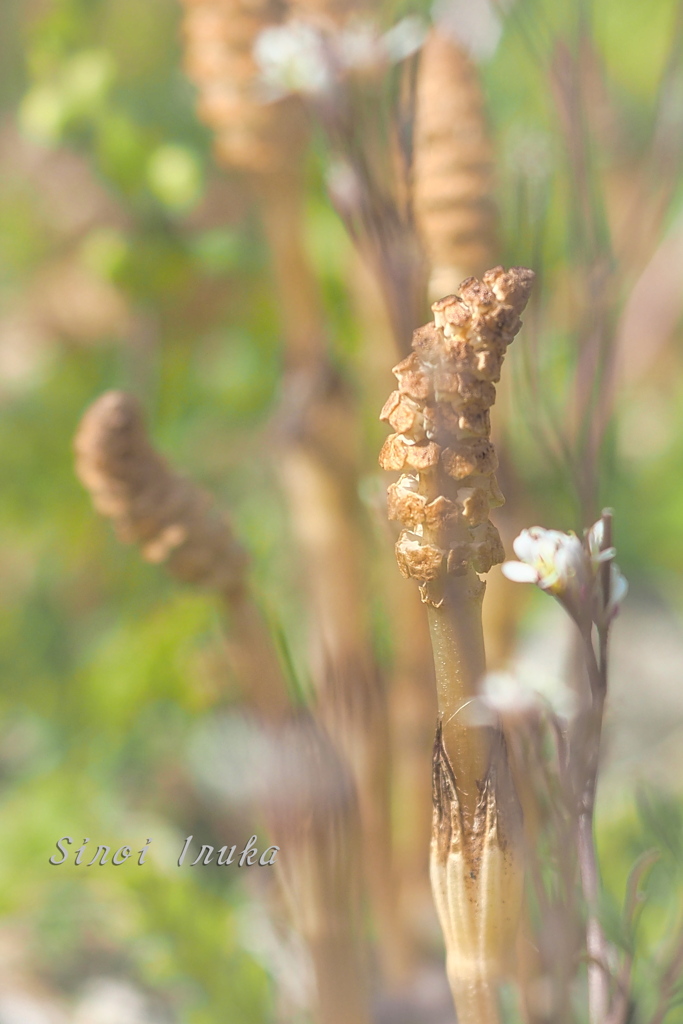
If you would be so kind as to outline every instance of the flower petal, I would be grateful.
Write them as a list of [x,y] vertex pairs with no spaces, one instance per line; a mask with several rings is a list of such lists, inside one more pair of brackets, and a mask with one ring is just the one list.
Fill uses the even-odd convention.
[[512,561],[503,562],[502,569],[503,574],[510,580],[516,582],[539,583],[539,574],[533,567],[522,562]]
[[487,672],[482,681],[480,687],[481,699],[492,710],[503,715],[507,714],[522,713],[533,709],[538,703],[537,694],[519,678],[514,673],[504,672]]
[[628,582],[616,565],[612,565],[610,577],[610,596],[609,605],[610,609],[616,610],[625,598],[628,592]]
[[513,542],[513,549],[518,558],[522,561],[527,562],[533,562],[536,558],[538,547],[538,542],[537,531],[542,531],[541,527],[534,527],[530,529],[523,530]]
[[601,517],[586,533],[590,555],[593,558],[597,557],[601,550],[604,542],[604,522]]

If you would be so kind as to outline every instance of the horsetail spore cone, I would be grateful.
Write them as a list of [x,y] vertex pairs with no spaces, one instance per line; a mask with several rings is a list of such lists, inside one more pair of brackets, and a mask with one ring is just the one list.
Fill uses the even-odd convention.
[[75,440],[77,474],[90,493],[97,512],[113,520],[120,541],[138,544],[146,561],[161,563],[179,580],[221,592],[231,599],[245,589],[248,560],[227,519],[216,507],[211,497],[190,480],[179,475],[153,447],[146,430],[141,406],[133,396],[121,391],[109,391],[99,397],[83,415]]
[[133,396],[121,391],[109,391],[99,397],[84,414],[75,439],[76,469],[80,479],[89,492],[97,512],[112,520],[120,541],[138,545],[145,560],[163,565],[176,579],[218,593],[228,609],[234,639],[230,641],[234,666],[249,705],[258,709],[267,721],[274,721],[288,712],[289,700],[277,650],[249,586],[247,554],[233,532],[230,521],[215,504],[211,496],[186,477],[181,476],[153,446],[146,429],[141,406]]
[[387,438],[380,455],[380,464],[386,470],[408,470],[389,490],[389,516],[405,525],[396,549],[400,572],[419,581],[424,601],[437,606],[442,602],[444,586],[448,576],[466,576],[470,569],[482,574],[505,558],[498,532],[489,520],[489,510],[504,502],[495,477],[497,459],[490,438],[489,411],[494,402],[504,354],[521,326],[520,314],[526,305],[534,274],[527,269],[498,267],[485,273],[482,283],[471,277],[462,283],[459,293],[433,303],[434,322],[414,331],[412,354],[393,369],[399,383],[382,410],[381,419],[388,421],[396,432]]
[[497,213],[494,197],[494,156],[478,69],[466,50],[441,28],[435,28],[429,34],[421,51],[416,87],[415,133],[413,173],[413,200],[416,222],[431,268],[429,295],[436,298],[456,286],[464,275],[481,273],[490,263],[497,247]]
[[504,739],[500,727],[473,725],[464,712],[486,670],[481,614],[484,585],[479,576],[504,559],[502,544],[488,513],[503,501],[495,476],[497,460],[490,438],[489,414],[506,349],[518,332],[534,276],[528,269],[488,270],[481,282],[469,277],[455,294],[433,304],[434,322],[415,331],[412,354],[394,369],[399,384],[380,415],[395,428],[381,451],[380,462],[384,469],[405,471],[389,489],[389,516],[405,526],[395,547],[401,574],[417,580],[428,614],[435,665],[439,714],[433,769],[434,814],[431,859],[432,888],[446,943],[449,978],[461,1024],[497,1024],[496,984],[508,969],[522,898],[521,812],[509,769]]

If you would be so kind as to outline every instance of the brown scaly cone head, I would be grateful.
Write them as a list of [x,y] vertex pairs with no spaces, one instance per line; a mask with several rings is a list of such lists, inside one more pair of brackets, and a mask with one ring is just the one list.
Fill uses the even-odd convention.
[[282,23],[286,6],[273,0],[182,0],[185,11],[183,30],[185,49],[185,72],[199,91],[198,116],[215,132],[217,157],[222,164],[257,174],[282,174],[291,172],[307,138],[306,118],[302,104],[295,96],[267,103],[258,88],[258,67],[252,51],[258,36],[265,28]]
[[527,303],[534,276],[528,269],[497,267],[485,273],[481,282],[471,277],[462,282],[458,293],[433,303],[434,322],[414,331],[411,355],[392,369],[399,382],[379,416],[396,430],[386,439],[379,458],[382,468],[404,473],[389,489],[388,515],[405,526],[395,547],[401,574],[419,581],[423,600],[439,605],[446,575],[466,575],[471,566],[480,575],[505,558],[498,532],[488,518],[490,510],[504,503],[495,476],[497,457],[490,440],[490,413],[506,349],[521,327],[520,315]]
[[435,297],[453,289],[465,274],[480,274],[495,259],[497,216],[493,195],[493,148],[490,140],[483,96],[476,66],[463,48],[435,28],[429,35],[421,52],[417,83],[413,174],[415,219],[432,269],[430,294]]
[[240,594],[245,583],[247,556],[235,539],[229,524],[213,505],[210,497],[190,481],[176,474],[152,446],[147,436],[140,406],[134,398],[124,392],[110,391],[101,396],[85,413],[75,438],[76,470],[81,481],[90,493],[96,510],[113,521],[117,534],[122,542],[138,544],[147,561],[163,563],[177,579],[220,591],[227,597]]

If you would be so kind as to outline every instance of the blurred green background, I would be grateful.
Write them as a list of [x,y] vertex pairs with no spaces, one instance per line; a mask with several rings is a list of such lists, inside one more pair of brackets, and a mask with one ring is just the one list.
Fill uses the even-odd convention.
[[[72,438],[83,409],[106,388],[123,387],[142,398],[158,447],[225,504],[252,554],[256,580],[297,664],[305,665],[295,571],[276,476],[263,453],[281,372],[280,330],[265,245],[243,181],[216,169],[209,134],[195,119],[193,90],[181,72],[180,10],[172,0],[4,0],[0,13],[0,503],[3,542],[0,558],[1,779],[0,930],[0,1022],[14,1024],[10,997],[20,991],[42,1006],[48,1023],[51,1005],[79,1006],[83,1022],[97,1021],[92,986],[114,978],[120,1024],[141,1020],[249,1024],[273,1020],[274,983],[265,924],[258,924],[257,899],[237,872],[181,871],[173,864],[189,832],[210,841],[214,825],[189,778],[191,736],[229,684],[218,608],[209,596],[179,587],[116,540],[73,475]],[[638,854],[656,844],[664,854],[650,875],[651,903],[642,922],[639,985],[647,990],[650,963],[681,921],[683,660],[683,381],[679,311],[654,357],[648,359],[645,327],[642,367],[619,396],[604,453],[601,500],[615,508],[619,562],[631,584],[630,597],[615,636],[615,693],[600,823],[600,849],[608,891],[605,912],[615,934],[626,875]],[[574,215],[557,121],[540,64],[512,15],[501,40],[481,66],[497,143],[505,262],[541,266],[545,302],[571,271]],[[649,141],[658,80],[670,46],[676,12],[673,0],[596,0],[590,15],[626,132],[596,159],[617,193]],[[352,377],[362,342],[349,309],[349,243],[323,192],[324,150],[312,154],[306,232],[340,366]],[[508,435],[531,521],[560,529],[577,525],[573,488],[547,455],[525,410],[525,332],[511,354],[517,391]],[[46,864],[59,835],[139,848],[153,836],[148,865],[86,871]],[[573,351],[561,319],[538,340],[538,372],[551,409],[561,408]],[[363,428],[368,494],[377,494],[376,451],[383,432],[368,409]],[[528,18],[560,22],[571,12],[552,0],[519,1]],[[526,637],[554,629],[541,595],[530,603]],[[676,188],[664,228],[680,235],[681,194]],[[238,812],[225,811],[225,835],[247,836]],[[385,649],[382,594],[376,594],[377,647]]]

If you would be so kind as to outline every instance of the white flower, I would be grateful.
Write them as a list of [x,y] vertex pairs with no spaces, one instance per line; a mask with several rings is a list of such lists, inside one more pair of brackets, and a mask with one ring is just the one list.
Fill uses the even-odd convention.
[[[576,711],[576,701],[575,696],[553,669],[546,666],[542,671],[518,658],[510,671],[488,672],[481,681],[478,700],[481,724],[491,724],[490,713],[506,718],[517,715],[522,716],[550,709],[556,716],[567,719],[573,717]],[[485,721],[485,712],[489,711],[489,719]]]
[[[618,611],[620,606],[628,591],[628,583],[614,562],[616,550],[613,546],[605,547],[606,541],[605,523],[612,515],[611,511],[605,510],[601,518],[587,531],[585,540],[596,581],[595,592],[595,611],[592,619],[601,627],[607,627]],[[605,584],[602,567],[609,562],[608,595],[604,589]]]
[[502,34],[502,27],[501,11],[510,4],[501,0],[435,0],[432,9],[433,20],[442,31],[467,48],[477,60],[490,58],[496,50]]
[[366,20],[357,20],[351,22],[336,38],[336,46],[340,63],[347,69],[371,69],[384,61],[384,49],[377,27],[373,22]]
[[418,51],[424,42],[427,32],[426,26],[422,19],[416,16],[409,16],[402,19],[384,34],[382,41],[387,57],[391,62],[398,63],[408,58]]
[[618,613],[620,606],[628,592],[628,583],[616,564],[612,563],[610,567],[609,592],[607,603],[605,603],[602,585],[596,588],[595,612],[593,618],[597,625],[601,627],[607,627]]
[[500,715],[523,714],[537,708],[539,704],[537,696],[533,689],[525,684],[517,675],[510,672],[501,671],[487,673],[482,680],[480,688],[480,698],[485,706]]
[[326,177],[326,182],[328,191],[336,208],[347,215],[354,213],[360,207],[362,200],[362,185],[356,171],[346,161],[335,161],[330,164]]
[[414,16],[409,16],[402,19],[381,35],[377,26],[373,21],[356,19],[336,36],[336,48],[341,65],[349,69],[370,69],[384,65],[403,61],[418,51],[424,42],[427,30],[421,18]]
[[262,82],[270,92],[272,98],[279,98],[289,93],[320,94],[327,92],[333,86],[334,77],[322,34],[312,26],[302,21],[291,20],[287,25],[266,27],[257,37],[254,48],[254,56],[260,68]]
[[531,582],[559,597],[570,591],[577,597],[585,584],[587,575],[587,557],[583,546],[577,535],[536,527],[523,531],[513,542],[513,548],[520,562],[505,562],[501,569],[508,579],[518,582]]
[[613,607],[615,611],[629,592],[629,582],[616,565],[611,565],[611,576],[609,582],[609,602],[607,609]]
[[407,16],[382,35],[374,21],[359,19],[351,20],[345,28],[334,32],[294,18],[285,24],[267,27],[258,35],[254,48],[254,56],[260,69],[260,80],[269,99],[277,99],[292,93],[318,97],[329,95],[346,74],[382,69],[388,64],[400,62],[416,52],[424,41],[426,30],[421,19]]
[[[555,596],[581,626],[585,626],[592,621],[600,628],[606,628],[616,614],[628,590],[627,582],[613,560],[617,551],[612,546],[605,548],[605,514],[586,533],[583,542],[574,534],[534,527],[524,531],[513,541],[513,548],[520,561],[505,562],[502,567],[505,577],[517,582],[531,582]],[[603,567],[609,563],[609,595],[605,602]]]

